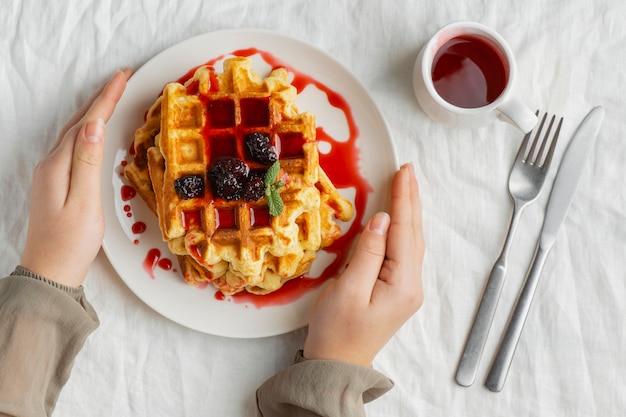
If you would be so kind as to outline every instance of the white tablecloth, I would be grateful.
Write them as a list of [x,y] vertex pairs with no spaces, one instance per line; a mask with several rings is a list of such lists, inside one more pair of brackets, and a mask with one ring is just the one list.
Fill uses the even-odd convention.
[[[426,302],[379,354],[373,366],[395,379],[396,388],[367,407],[368,416],[618,416],[626,412],[626,289],[624,273],[626,254],[626,211],[624,117],[626,101],[626,3],[619,0],[498,1],[494,0],[388,1],[244,1],[69,1],[1,0],[0,5],[0,120],[3,149],[0,153],[0,241],[4,242],[0,267],[7,275],[19,261],[25,238],[31,170],[55,140],[56,132],[76,108],[117,69],[126,66],[137,68],[161,50],[195,35],[227,28],[264,28],[311,43],[336,58],[370,91],[389,124],[401,162],[414,161],[421,188],[427,249],[423,270]],[[507,175],[522,135],[515,128],[500,122],[475,130],[452,130],[430,120],[420,109],[412,93],[411,70],[419,49],[438,28],[454,20],[475,20],[497,29],[509,43],[519,62],[518,95],[530,107],[564,115],[566,139],[591,106],[603,105],[607,115],[596,145],[590,149],[579,188],[546,266],[504,390],[496,395],[481,385],[532,254],[547,199],[547,191],[525,212],[513,248],[508,277],[475,385],[465,389],[454,383],[455,369],[487,275],[501,248],[512,209],[506,187]],[[262,381],[289,364],[304,340],[306,328],[280,336],[247,340],[221,338],[193,331],[163,318],[140,301],[116,274],[102,252],[93,266],[85,285],[88,297],[99,313],[101,324],[78,357],[71,377],[57,404],[56,416],[249,416],[255,414],[254,390]],[[559,159],[566,140],[559,143]]]

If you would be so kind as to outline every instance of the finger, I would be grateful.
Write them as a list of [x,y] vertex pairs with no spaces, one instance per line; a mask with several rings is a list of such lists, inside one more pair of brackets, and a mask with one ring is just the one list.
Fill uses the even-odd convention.
[[425,250],[425,245],[423,232],[422,213],[422,206],[419,194],[419,185],[416,178],[413,165],[411,163],[410,168],[410,194],[413,216],[413,236],[415,240],[414,255],[414,266],[412,272],[408,277],[409,280],[412,280],[414,292],[418,304],[414,304],[419,308],[422,304],[424,297],[422,278],[422,268]]
[[410,177],[409,181],[410,189],[410,197],[413,215],[412,217],[413,233],[416,243],[419,256],[422,260],[424,249],[422,214],[422,206],[419,194],[419,185],[416,178],[413,165],[410,163]]
[[131,69],[128,68],[116,71],[108,82],[104,86],[98,94],[94,94],[93,99],[83,112],[83,115],[77,119],[77,122],[81,120],[95,120],[99,118],[107,122],[111,116],[126,87],[126,83],[133,73]]
[[[412,252],[415,246],[414,242],[413,213],[412,207],[410,177],[411,177],[409,165],[403,165],[395,175],[392,182],[391,203],[390,211],[391,221],[387,243],[387,250],[386,254],[389,264],[397,266],[409,262],[415,254]],[[399,280],[403,279],[405,274],[399,273],[381,274],[381,279],[391,284],[395,284]]]
[[377,279],[383,262],[385,258],[387,234],[389,229],[390,219],[387,213],[382,212],[374,215],[367,224],[357,243],[355,252],[345,272],[337,283],[338,287],[346,289],[351,292],[356,292],[357,299],[363,300],[369,302],[372,290]]
[[105,122],[110,118],[124,90],[129,73],[118,72],[106,86],[102,92],[96,99],[81,121],[82,125],[77,136],[73,154],[71,182],[68,199],[81,199],[88,198],[100,201],[100,188],[101,168],[104,151]]
[[85,123],[78,133],[74,147],[71,172],[70,187],[68,195],[68,201],[79,199],[86,201],[100,202],[100,184],[101,168],[104,150],[105,123],[103,119],[98,119],[95,121]]
[[96,99],[102,92],[106,84],[105,84],[92,94],[64,125],[59,132],[59,137],[62,138],[66,135],[69,129],[77,124],[82,118],[86,113]]
[[49,151],[49,154],[53,153],[59,146],[70,130],[79,123],[91,108],[99,97],[113,84],[116,91],[121,80],[125,84],[132,73],[131,69],[125,69],[123,70],[118,70],[107,83],[90,96],[90,98],[83,104],[60,130],[56,141]]
[[[47,199],[51,206],[61,207],[66,203],[70,183],[74,145],[76,133],[69,133],[61,142],[57,144],[53,151],[44,157],[38,164],[34,175],[37,179],[33,178],[33,188],[37,185],[45,189],[36,192],[41,195],[42,191],[46,193]],[[75,132],[79,129],[74,128]]]
[[132,73],[131,69],[117,71],[109,82],[105,86],[101,93],[96,98],[81,120],[86,121],[94,121],[98,119],[103,119],[106,123],[111,116],[126,86],[127,81]]

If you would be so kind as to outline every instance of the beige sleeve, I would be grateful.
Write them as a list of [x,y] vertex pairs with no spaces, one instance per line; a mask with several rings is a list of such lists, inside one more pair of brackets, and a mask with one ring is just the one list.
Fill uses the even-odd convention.
[[325,360],[305,360],[299,351],[295,363],[262,384],[257,391],[257,408],[258,416],[265,417],[302,417],[325,416],[360,417],[365,416],[364,404],[377,398],[385,393],[393,387],[393,382],[383,374],[371,368],[339,361]]
[[0,415],[21,416],[50,416],[62,388],[68,379],[75,357],[82,347],[87,337],[100,324],[95,311],[85,299],[83,289],[64,286],[34,274],[19,266],[10,276],[0,280]]

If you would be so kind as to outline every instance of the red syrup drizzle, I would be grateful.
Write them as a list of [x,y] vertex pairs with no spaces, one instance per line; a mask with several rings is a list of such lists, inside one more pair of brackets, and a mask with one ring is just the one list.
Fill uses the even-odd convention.
[[155,279],[154,272],[157,266],[160,259],[161,254],[160,250],[156,249],[150,249],[147,254],[143,262],[143,267],[146,272],[151,277],[149,278]]
[[173,264],[170,259],[161,257],[161,250],[154,248],[148,251],[142,265],[144,270],[149,275],[151,279],[155,280],[155,271],[157,267],[167,271],[172,270]]
[[135,197],[137,192],[136,191],[132,186],[127,185],[123,185],[121,189],[121,197],[122,201],[128,201]]
[[145,223],[140,221],[136,221],[132,226],[131,229],[134,234],[140,234],[144,232],[145,232],[147,227]]
[[130,218],[133,216],[132,211],[131,205],[127,204],[125,205],[124,205],[123,209],[126,214],[127,217]]
[[[321,165],[333,183],[340,188],[354,187],[356,191],[355,200],[355,218],[349,230],[324,250],[337,255],[317,279],[304,276],[288,281],[278,290],[266,295],[256,295],[245,292],[227,297],[218,290],[213,297],[218,301],[231,300],[239,304],[251,304],[258,308],[288,304],[300,298],[306,293],[319,287],[329,279],[337,276],[342,266],[346,264],[351,245],[362,229],[363,219],[369,193],[373,191],[369,183],[360,174],[358,164],[361,152],[356,143],[359,133],[349,105],[343,97],[322,83],[284,63],[270,53],[256,48],[236,50],[230,55],[244,57],[248,57],[258,54],[273,68],[284,68],[294,75],[292,83],[299,94],[308,86],[314,86],[326,94],[329,104],[343,112],[349,127],[349,139],[344,142],[338,141],[325,132],[322,127],[317,127],[317,138],[331,144],[330,152],[319,155]],[[159,264],[161,255],[159,249],[150,249],[144,261],[144,269],[154,280],[154,271]],[[191,69],[176,82],[183,84],[191,78],[199,67],[205,65],[212,66],[227,56],[222,55]],[[216,91],[219,82],[213,69],[211,75],[211,91]],[[191,84],[188,88],[190,94],[197,94],[197,86]],[[132,145],[128,155],[135,154]],[[197,285],[201,290],[208,285]],[[336,164],[339,159],[342,164]]]

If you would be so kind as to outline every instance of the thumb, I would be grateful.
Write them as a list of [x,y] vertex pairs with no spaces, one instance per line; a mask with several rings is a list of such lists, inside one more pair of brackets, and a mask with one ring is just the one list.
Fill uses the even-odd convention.
[[359,299],[365,299],[369,301],[373,287],[379,275],[382,264],[385,258],[387,235],[390,223],[390,217],[386,212],[381,212],[374,215],[370,220],[366,226],[358,241],[355,252],[345,272],[338,281],[337,285],[348,286],[351,291],[363,292],[358,295]]
[[101,169],[104,151],[105,121],[100,118],[93,121],[86,122],[79,131],[75,143],[72,163],[70,189],[68,199],[94,199],[98,201],[100,197],[100,189]]

